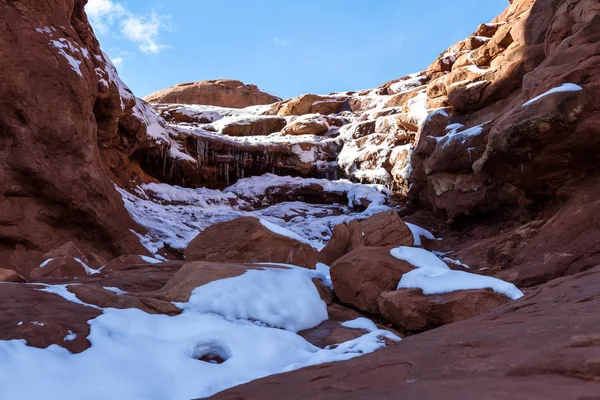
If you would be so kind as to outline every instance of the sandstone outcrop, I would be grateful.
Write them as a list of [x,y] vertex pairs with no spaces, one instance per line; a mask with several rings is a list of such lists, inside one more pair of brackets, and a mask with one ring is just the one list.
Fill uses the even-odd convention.
[[0,79],[0,124],[3,134],[0,140],[0,232],[0,264],[26,274],[38,266],[44,253],[77,237],[84,251],[91,249],[110,257],[126,253],[146,253],[130,229],[138,229],[125,210],[105,165],[98,141],[112,126],[116,130],[122,111],[120,94],[114,81],[109,80],[110,68],[88,23],[84,10],[85,1],[66,2],[54,0],[47,2],[29,1],[1,4],[0,50],[3,54],[2,75],[11,79]]
[[166,89],[160,90],[145,97],[144,100],[150,103],[165,104],[195,104],[216,106],[234,108],[242,108],[251,106],[271,104],[280,101],[281,99],[267,93],[263,92],[255,85],[249,84],[245,84],[240,81],[225,79],[220,79],[216,80],[209,80],[179,84]]

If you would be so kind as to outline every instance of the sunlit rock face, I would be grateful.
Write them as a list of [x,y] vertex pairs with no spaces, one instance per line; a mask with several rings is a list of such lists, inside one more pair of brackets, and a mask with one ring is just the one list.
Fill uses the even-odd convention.
[[280,98],[261,91],[256,85],[250,84],[245,84],[240,81],[228,79],[220,79],[216,80],[208,80],[196,82],[182,83],[166,89],[160,90],[145,97],[144,100],[150,103],[165,104],[195,104],[217,106],[235,108],[241,108],[258,105],[271,104],[281,100]]

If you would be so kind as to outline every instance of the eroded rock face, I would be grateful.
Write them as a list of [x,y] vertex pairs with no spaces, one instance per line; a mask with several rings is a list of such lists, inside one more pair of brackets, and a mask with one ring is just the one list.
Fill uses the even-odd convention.
[[[484,25],[477,30],[485,35],[476,42],[462,42],[452,47],[428,69],[426,75],[431,78],[427,90],[427,96],[435,100],[447,98],[450,108],[430,116],[422,127],[415,144],[411,196],[416,200],[447,212],[451,216],[484,212],[496,209],[499,203],[521,206],[533,201],[543,201],[545,196],[553,196],[564,183],[585,178],[597,162],[599,142],[597,137],[599,84],[597,69],[591,64],[598,64],[598,33],[600,29],[597,17],[600,5],[592,1],[576,2],[560,1],[555,4],[548,1],[515,1],[490,25]],[[575,90],[563,92],[564,84]],[[439,116],[446,116],[445,127]]]
[[241,108],[258,105],[262,105],[276,103],[282,99],[261,91],[256,85],[249,84],[245,84],[240,81],[224,79],[220,79],[178,84],[172,87],[155,92],[145,97],[144,100],[150,103],[165,104],[196,104],[235,108]]
[[[79,0],[68,2],[56,0],[46,2],[32,1],[0,3],[0,50],[3,55],[2,79],[0,79],[0,123],[3,133],[0,142],[0,264],[26,274],[40,263],[42,254],[77,237],[84,252],[92,248],[108,257],[126,253],[145,254],[145,250],[130,229],[138,229],[125,210],[102,158],[98,145],[99,125],[114,123],[115,128],[122,112],[118,90],[114,83],[99,79],[107,76],[107,62],[91,30],[84,12],[85,1]],[[98,109],[98,105],[110,98],[119,112],[110,122]]]
[[317,250],[309,245],[271,231],[256,218],[252,217],[243,217],[231,221],[213,225],[202,232],[188,245],[186,252],[186,260],[191,261],[234,262],[267,262],[291,264],[312,269],[316,267]]

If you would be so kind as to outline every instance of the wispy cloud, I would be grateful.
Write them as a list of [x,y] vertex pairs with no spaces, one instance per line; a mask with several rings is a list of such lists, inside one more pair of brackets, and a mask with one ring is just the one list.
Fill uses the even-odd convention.
[[129,10],[121,3],[110,0],[90,0],[85,8],[92,25],[97,32],[101,34],[108,34],[115,26],[123,36],[137,45],[140,50],[145,53],[152,53],[156,54],[166,47],[165,45],[160,43],[160,34],[167,28],[170,17],[166,15],[161,15],[154,13],[147,15],[142,15],[134,13]]
[[122,67],[125,60],[123,57],[117,57],[113,59],[112,60],[113,65],[118,68]]
[[288,40],[275,37],[275,38],[272,39],[274,44],[278,46],[284,47],[290,45],[290,43]]

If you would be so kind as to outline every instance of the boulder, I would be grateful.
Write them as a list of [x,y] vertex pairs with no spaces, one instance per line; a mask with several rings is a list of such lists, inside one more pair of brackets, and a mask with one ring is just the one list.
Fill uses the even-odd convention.
[[69,256],[61,257],[48,259],[38,268],[31,271],[30,276],[31,280],[40,280],[44,278],[70,278],[87,276],[88,274],[83,264],[85,262],[81,259]]
[[145,97],[144,100],[150,103],[161,104],[195,104],[216,106],[232,108],[243,108],[251,106],[271,104],[282,100],[277,97],[261,91],[256,85],[242,83],[241,81],[224,79],[220,79],[178,84],[172,87],[155,92]]
[[187,263],[169,279],[165,286],[149,295],[158,299],[170,302],[187,302],[193,290],[214,281],[239,276],[250,270],[260,269],[263,265],[247,265],[231,263],[197,261]]
[[263,225],[259,219],[252,217],[242,217],[231,221],[215,224],[209,227],[198,235],[188,246],[186,250],[186,261],[236,262],[249,263],[263,262],[286,263],[312,269],[316,268],[317,250],[309,245],[274,232]]
[[408,263],[390,256],[390,248],[382,247],[359,247],[335,261],[331,267],[330,272],[335,292],[341,302],[352,305],[363,311],[373,314],[380,314],[377,300],[382,293],[396,288],[403,274],[414,268]]
[[74,242],[69,242],[43,255],[43,261],[38,268],[31,271],[30,277],[35,280],[51,277],[54,278],[75,277],[79,277],[88,275],[89,261]]
[[323,116],[316,114],[308,114],[299,117],[293,118],[291,122],[283,129],[282,133],[288,135],[302,135],[306,134],[313,135],[322,135],[328,132],[329,128],[329,123]]
[[334,227],[331,238],[325,247],[319,252],[318,261],[330,266],[339,258],[353,250],[364,245],[360,223],[356,220],[352,220],[347,223],[339,224]]
[[496,293],[490,290],[460,290],[444,294],[424,295],[421,289],[401,289],[382,293],[378,300],[379,310],[382,316],[397,328],[413,333],[418,333],[479,315],[490,311],[512,300],[502,294]]
[[414,239],[411,231],[394,210],[378,213],[362,221],[360,225],[365,246],[376,247],[387,247],[410,246],[414,245]]
[[13,270],[5,269],[0,268],[0,283],[10,283],[23,282],[24,280],[17,272]]
[[282,104],[280,108],[276,113],[280,116],[294,116],[307,114],[311,113],[311,109],[316,102],[324,100],[322,96],[311,94],[305,94],[296,98],[289,100]]
[[286,122],[285,118],[274,116],[256,116],[251,118],[243,118],[219,125],[220,131],[223,135],[234,136],[264,136],[272,133],[279,132],[286,126]]

